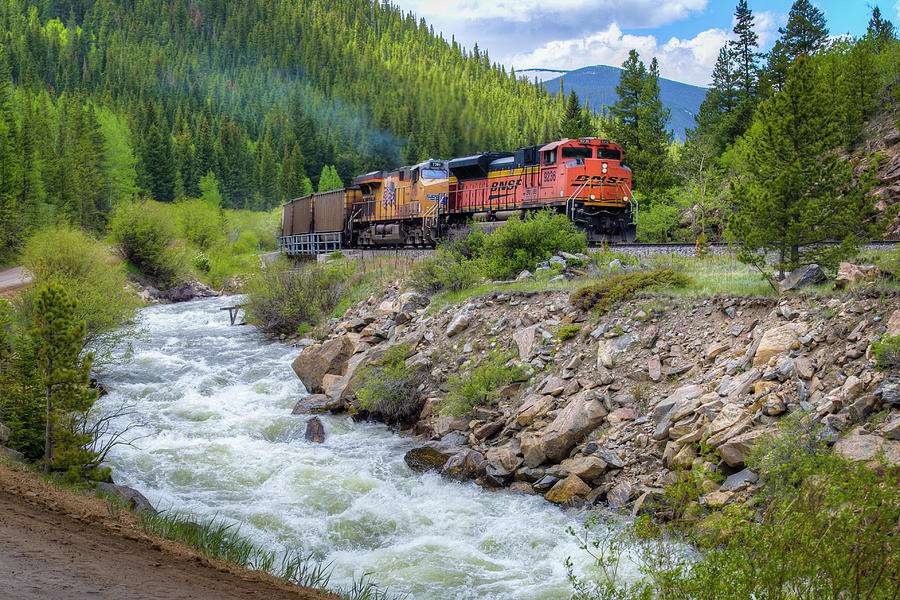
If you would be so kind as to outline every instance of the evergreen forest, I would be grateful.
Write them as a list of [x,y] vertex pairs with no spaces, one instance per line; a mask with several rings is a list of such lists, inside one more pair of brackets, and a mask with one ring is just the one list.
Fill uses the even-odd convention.
[[224,208],[269,209],[290,198],[346,182],[358,173],[433,158],[542,142],[556,135],[562,101],[492,62],[487,53],[438,37],[425,22],[391,5],[369,0],[252,0],[232,3],[225,0],[120,1],[110,0],[3,0],[0,4],[0,229],[0,258],[9,259],[33,230],[58,221],[102,232],[114,203],[138,195],[164,202],[202,196],[201,183],[212,172]]

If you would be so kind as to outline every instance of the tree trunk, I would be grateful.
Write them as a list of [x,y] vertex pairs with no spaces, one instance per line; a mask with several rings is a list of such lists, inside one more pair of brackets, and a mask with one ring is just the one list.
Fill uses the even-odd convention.
[[51,397],[49,388],[46,393],[46,408],[45,431],[44,465],[44,473],[49,474],[50,470],[51,453]]

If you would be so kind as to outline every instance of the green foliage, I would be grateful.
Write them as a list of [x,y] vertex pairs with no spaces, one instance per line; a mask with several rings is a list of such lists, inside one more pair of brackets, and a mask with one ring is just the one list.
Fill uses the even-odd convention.
[[454,416],[469,415],[473,409],[479,406],[490,406],[495,402],[501,388],[513,382],[527,380],[530,374],[516,362],[514,351],[505,352],[495,348],[476,365],[462,366],[459,374],[451,377],[448,383],[450,390],[441,406],[441,411]]
[[180,272],[177,258],[170,245],[175,240],[175,229],[165,209],[155,203],[145,201],[121,203],[117,206],[110,222],[110,235],[124,258],[137,268],[141,273],[163,288],[174,284]]
[[574,224],[563,215],[548,210],[534,213],[522,220],[515,216],[491,234],[485,237],[480,255],[480,262],[483,274],[492,279],[508,279],[527,269],[534,269],[539,262],[550,259],[557,252],[579,253],[585,251],[587,246],[584,234],[578,231]]
[[132,319],[139,304],[137,297],[126,288],[126,280],[120,262],[110,255],[106,247],[81,230],[61,227],[56,229],[45,229],[35,234],[28,242],[21,259],[22,263],[34,276],[34,285],[22,291],[17,300],[18,320],[23,331],[33,320],[35,300],[40,288],[51,283],[62,286],[73,297],[79,299],[75,309],[75,319],[86,323],[85,343],[90,343],[104,356],[126,332],[120,330],[123,324]]
[[445,247],[438,246],[433,254],[416,262],[413,266],[409,278],[409,282],[417,291],[427,294],[434,294],[441,291],[458,291],[469,288],[480,279],[477,268],[473,261],[467,260],[460,254],[451,251]]
[[[773,437],[757,442],[753,467],[761,470],[763,492],[759,502],[733,505],[687,533],[701,552],[692,552],[678,544],[675,532],[644,517],[612,535],[591,522],[582,547],[594,555],[605,574],[614,574],[599,581],[584,581],[571,576],[579,599],[697,598],[723,600],[754,598],[881,599],[895,598],[900,575],[900,557],[896,529],[900,514],[900,471],[872,469],[861,463],[851,463],[832,454],[819,439],[814,427],[804,424],[801,416],[785,423]],[[636,562],[642,579],[627,583],[616,579],[615,572],[624,556]],[[610,546],[593,542],[611,537],[614,552],[595,552]]]
[[580,106],[577,94],[572,89],[566,101],[564,110],[560,118],[559,129],[557,137],[561,139],[567,138],[572,139],[593,135],[591,119],[586,109]]
[[[729,223],[729,232],[734,239],[743,243],[738,258],[765,273],[769,270],[765,255],[772,252],[776,253],[776,268],[783,272],[813,262],[829,267],[854,253],[861,240],[874,232],[872,203],[865,197],[872,184],[870,171],[856,179],[851,164],[832,152],[839,139],[835,134],[833,106],[825,86],[817,82],[818,70],[809,58],[799,57],[791,68],[784,90],[762,104],[750,130],[740,143],[738,169],[741,174],[732,188],[736,212]],[[834,246],[824,247],[819,242],[836,239],[843,242]]]
[[204,199],[192,199],[180,202],[177,206],[183,236],[187,241],[201,249],[205,250],[224,241],[224,223],[220,210],[212,203]]
[[420,409],[418,388],[423,378],[422,373],[408,369],[405,361],[413,352],[408,344],[398,344],[392,346],[380,357],[365,367],[360,375],[360,382],[356,394],[361,408],[389,423],[404,423],[416,417]]
[[267,333],[277,335],[281,334],[292,335],[304,324],[317,324],[321,318],[329,314],[348,292],[351,286],[360,276],[354,272],[353,265],[337,264],[307,267],[295,272],[289,263],[275,262],[255,274],[247,284],[247,299],[246,310],[247,320]]
[[566,341],[574,337],[580,330],[582,326],[575,324],[568,324],[560,327],[556,332],[556,337],[561,341]]
[[235,254],[249,254],[257,252],[260,242],[259,238],[251,231],[242,231],[237,239],[232,246],[232,252]]
[[690,283],[690,278],[682,273],[671,269],[659,269],[655,271],[612,275],[599,283],[581,288],[572,295],[570,301],[572,305],[585,311],[595,309],[602,314],[607,312],[621,302],[628,300],[641,291],[658,286],[684,287]]
[[192,260],[193,267],[197,270],[203,273],[209,273],[211,268],[210,259],[208,255],[202,252],[197,252],[194,256]]
[[872,353],[876,360],[876,363],[879,369],[892,369],[900,367],[900,336],[886,336],[879,342],[874,342],[872,346]]
[[198,187],[203,201],[210,206],[217,208],[221,206],[222,200],[218,182],[213,172],[209,172],[199,179]]
[[343,189],[344,185],[334,166],[332,165],[324,165],[319,180],[317,192],[321,193],[327,191]]

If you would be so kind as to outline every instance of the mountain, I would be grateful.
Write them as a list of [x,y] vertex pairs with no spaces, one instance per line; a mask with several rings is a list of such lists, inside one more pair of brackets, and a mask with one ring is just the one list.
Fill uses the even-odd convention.
[[[562,75],[544,80],[536,71],[555,71],[542,69],[527,70],[521,72],[531,74],[532,81],[536,74],[542,80],[549,93],[558,94],[561,81],[567,94],[572,88],[583,102],[587,100],[591,108],[598,110],[603,106],[610,107],[617,101],[616,88],[619,82],[621,69],[603,65],[597,65],[566,72]],[[671,110],[670,127],[678,140],[684,140],[685,130],[695,127],[694,116],[698,111],[706,93],[706,88],[687,84],[660,77],[660,96],[663,104]]]

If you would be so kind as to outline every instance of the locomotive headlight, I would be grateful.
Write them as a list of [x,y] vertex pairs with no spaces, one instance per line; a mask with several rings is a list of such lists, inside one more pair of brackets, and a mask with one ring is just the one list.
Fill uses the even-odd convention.
[[596,198],[597,197],[593,194],[591,194],[590,197],[591,200],[595,200]]
[[601,172],[604,174],[606,174],[608,169],[608,163],[604,162],[603,162],[601,166]]

